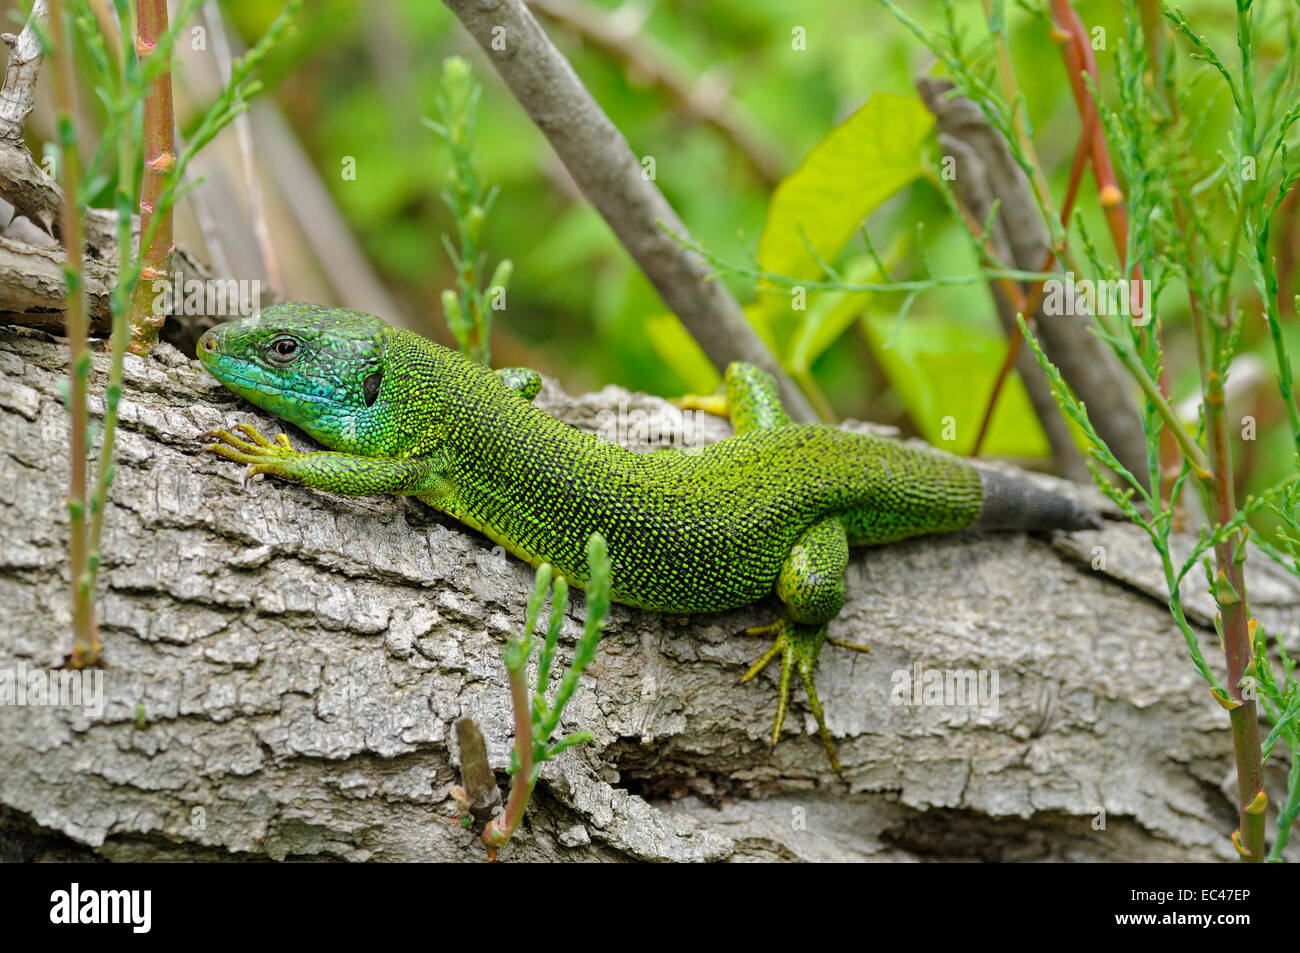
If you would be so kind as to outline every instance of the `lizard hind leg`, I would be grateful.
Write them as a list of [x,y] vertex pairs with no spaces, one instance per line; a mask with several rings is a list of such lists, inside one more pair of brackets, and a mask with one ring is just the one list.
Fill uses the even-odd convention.
[[728,418],[737,434],[752,430],[783,426],[792,423],[780,400],[777,382],[770,373],[755,365],[743,362],[731,362],[725,371],[723,392],[707,395],[686,395],[675,402],[682,408],[700,411]]
[[781,657],[777,707],[771,740],[773,747],[778,742],[788,708],[791,677],[797,672],[803,685],[827,755],[836,773],[841,770],[832,737],[825,721],[824,710],[815,687],[815,669],[822,646],[826,642],[865,652],[867,648],[827,638],[827,624],[838,612],[844,601],[848,547],[844,526],[837,517],[827,517],[809,528],[791,550],[779,574],[775,591],[786,607],[782,617],[770,625],[752,628],[746,633],[773,637],[773,646],[742,676],[742,682],[753,680],[774,658]]
[[778,384],[770,373],[754,365],[742,362],[734,362],[728,365],[724,376],[727,411],[734,430],[737,434],[749,431],[790,425],[792,421],[786,413],[780,400]]
[[[772,647],[742,676],[742,682],[751,680],[779,655],[780,669],[777,706],[771,739],[773,747],[778,743],[788,708],[791,678],[797,671],[830,763],[838,774],[841,769],[815,683],[815,671],[821,648],[826,642],[865,651],[865,646],[850,645],[827,637],[827,623],[839,612],[845,597],[844,575],[848,558],[847,532],[839,517],[825,517],[806,530],[792,548],[780,570],[775,591],[786,607],[782,617],[769,625],[749,629],[746,633],[773,637]],[[750,363],[732,362],[725,372],[725,400],[727,413],[736,433],[787,426],[792,423],[780,400],[778,384],[770,373]]]

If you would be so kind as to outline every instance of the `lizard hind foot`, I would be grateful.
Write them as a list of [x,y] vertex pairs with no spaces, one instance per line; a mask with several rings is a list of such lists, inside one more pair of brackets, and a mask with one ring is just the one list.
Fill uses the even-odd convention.
[[771,738],[771,743],[774,748],[780,737],[789,704],[791,676],[797,671],[806,693],[809,707],[814,717],[830,763],[837,774],[842,773],[833,740],[825,721],[824,710],[815,687],[815,668],[822,645],[827,641],[825,625],[805,625],[784,617],[768,625],[745,629],[745,634],[773,637],[773,645],[747,671],[740,679],[741,683],[752,681],[774,658],[780,657],[780,670],[777,705]]

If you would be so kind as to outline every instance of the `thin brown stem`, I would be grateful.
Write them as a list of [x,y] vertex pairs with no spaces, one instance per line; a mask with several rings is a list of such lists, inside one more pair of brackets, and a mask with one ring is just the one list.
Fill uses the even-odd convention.
[[70,662],[75,667],[98,664],[100,651],[94,617],[86,529],[86,503],[88,440],[87,386],[91,361],[87,342],[88,318],[82,286],[83,223],[78,198],[81,180],[75,137],[76,85],[73,56],[62,0],[52,0],[50,15],[50,38],[54,49],[56,102],[61,149],[61,177],[64,196],[61,218],[61,230],[64,244],[66,292],[65,307],[70,353],[69,380],[70,440],[70,470],[68,505],[70,518],[69,569],[72,588],[72,622],[74,641]]
[[[1252,632],[1244,574],[1245,538],[1229,537],[1214,547],[1216,576],[1213,590],[1220,614],[1223,644],[1228,673],[1229,710],[1237,768],[1240,817],[1238,833],[1233,838],[1244,861],[1253,862],[1263,861],[1265,828],[1263,782],[1258,716],[1253,696],[1243,696],[1242,679],[1253,655]],[[1195,295],[1191,295],[1191,309],[1196,332],[1204,402],[1206,429],[1210,450],[1210,474],[1202,481],[1211,518],[1221,526],[1228,524],[1237,514],[1225,395],[1220,326],[1207,318]]]
[[[139,281],[133,291],[130,313],[131,351],[146,354],[155,346],[165,314],[155,314],[154,301],[158,297],[153,282],[167,279],[173,246],[172,212],[170,208],[159,208],[169,174],[176,163],[171,73],[169,68],[163,68],[151,81],[144,100],[144,162],[140,200],[141,268]],[[159,54],[158,46],[168,29],[167,0],[140,0],[138,5],[136,49],[142,63]],[[147,247],[142,246],[147,236],[151,236]]]
[[488,824],[480,838],[489,848],[489,859],[495,859],[497,849],[507,842],[522,819],[533,789],[533,747],[530,698],[528,694],[526,665],[521,665],[518,670],[510,670],[509,676],[514,722],[515,749],[518,769],[512,777],[511,789],[505,810]]
[[1068,0],[1052,0],[1052,13],[1055,25],[1065,38],[1060,47],[1067,66],[1067,78],[1079,113],[1087,127],[1093,130],[1090,142],[1092,171],[1099,191],[1099,197],[1117,253],[1124,259],[1127,254],[1128,223],[1121,190],[1100,128],[1097,106],[1083,78],[1085,73],[1097,83],[1098,69],[1086,28]]

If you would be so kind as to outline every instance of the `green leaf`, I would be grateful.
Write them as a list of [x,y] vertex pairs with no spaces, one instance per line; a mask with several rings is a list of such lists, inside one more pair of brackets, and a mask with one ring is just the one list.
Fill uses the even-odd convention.
[[[977,333],[954,318],[915,315],[898,326],[892,314],[876,314],[865,319],[869,342],[877,359],[925,439],[941,449],[960,454],[970,453],[993,385],[1006,352],[1006,342],[999,333]],[[1014,371],[1005,386],[982,450],[987,455],[1042,459],[1051,451],[1020,378]],[[945,421],[950,416],[955,429],[955,439],[945,440]],[[895,334],[891,347],[883,346]]]
[[[878,206],[921,174],[921,145],[931,130],[933,118],[918,99],[878,93],[814,147],[796,170],[779,184],[771,200],[758,248],[759,265],[766,271],[796,279],[820,279],[826,274],[822,262],[832,265],[864,220]],[[810,302],[816,314],[796,309],[788,290],[765,289],[760,281],[758,311],[748,313],[752,323],[786,369],[794,370],[794,350],[802,348],[800,361],[808,364],[837,338],[822,339],[834,326],[810,327],[810,318],[818,326],[827,317],[847,328],[856,312],[854,302]]]
[[[814,296],[790,349],[788,367],[793,373],[802,374],[810,371],[812,365],[853,323],[856,318],[865,312],[873,296],[870,292],[847,292],[823,291]],[[850,262],[844,270],[845,281],[854,284],[886,281],[872,257],[864,254]],[[885,265],[890,266],[901,258],[909,236],[905,231],[886,255]]]
[[804,159],[800,166],[779,184],[770,204],[758,249],[759,263],[768,271],[795,278],[819,278],[823,271],[807,248],[808,243],[828,262],[833,262],[866,216],[884,201],[921,174],[921,146],[934,121],[919,99],[877,93],[841,125],[832,130]]

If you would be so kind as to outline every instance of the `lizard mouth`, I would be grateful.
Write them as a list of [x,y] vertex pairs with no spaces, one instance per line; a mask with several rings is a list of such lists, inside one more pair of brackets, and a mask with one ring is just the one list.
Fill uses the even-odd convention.
[[[198,351],[201,365],[223,385],[257,406],[301,426],[309,424],[309,417],[331,412],[340,413],[349,411],[347,405],[325,394],[311,392],[287,386],[272,375],[263,371],[254,363],[222,353],[213,348],[205,349],[202,337]],[[315,409],[312,414],[286,413],[288,404],[296,408],[310,407]]]

